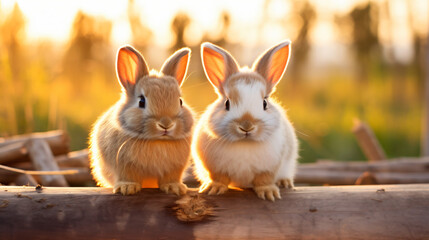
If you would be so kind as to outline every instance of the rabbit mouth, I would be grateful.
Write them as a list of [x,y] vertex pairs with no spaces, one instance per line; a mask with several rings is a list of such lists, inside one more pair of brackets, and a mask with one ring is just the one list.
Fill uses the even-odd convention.
[[166,130],[165,130],[161,132],[161,136],[169,136],[169,134],[170,132]]

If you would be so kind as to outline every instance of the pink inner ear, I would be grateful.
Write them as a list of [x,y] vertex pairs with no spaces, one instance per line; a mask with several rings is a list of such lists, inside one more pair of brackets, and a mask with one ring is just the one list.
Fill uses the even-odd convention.
[[189,54],[187,54],[183,57],[182,57],[177,65],[176,70],[176,78],[178,81],[180,87],[181,84],[182,83],[187,71],[188,62]]
[[221,86],[221,82],[225,76],[225,64],[223,56],[219,53],[212,49],[205,47],[203,53],[203,57],[205,70],[211,83],[217,87]]
[[118,71],[118,75],[122,83],[123,83],[127,82],[131,84],[135,84],[136,80],[138,64],[138,56],[133,52],[125,48],[124,48],[119,51],[118,56],[118,62],[117,67]]
[[288,63],[289,51],[289,45],[283,47],[274,53],[272,57],[271,56],[270,66],[268,69],[268,80],[273,83],[276,84],[282,77],[286,69],[287,61]]

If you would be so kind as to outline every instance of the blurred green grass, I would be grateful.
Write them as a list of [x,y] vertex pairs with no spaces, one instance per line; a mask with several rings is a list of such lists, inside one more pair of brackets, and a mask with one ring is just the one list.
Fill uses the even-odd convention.
[[[296,128],[301,143],[300,162],[312,162],[318,159],[351,160],[365,160],[351,131],[354,119],[359,118],[367,122],[373,129],[389,157],[408,156],[418,156],[421,127],[422,105],[418,100],[418,84],[411,80],[402,82],[402,96],[394,96],[394,81],[387,79],[370,81],[364,85],[343,77],[314,81],[310,81],[294,84],[286,77],[279,85],[273,97],[279,100],[284,108],[288,110],[288,115]],[[43,131],[59,128],[65,128],[70,135],[72,151],[87,147],[87,139],[92,123],[120,97],[120,87],[113,73],[108,80],[95,75],[87,79],[84,85],[77,87],[77,91],[72,91],[73,82],[68,79],[58,79],[52,82],[46,80],[47,73],[36,63],[25,70],[31,78],[27,83],[8,82],[7,77],[2,77],[0,91],[3,104],[0,121],[0,132],[4,136],[32,131]],[[190,77],[182,88],[183,96],[186,102],[199,114],[216,98],[213,88],[205,78]],[[8,65],[3,62],[0,67],[4,70]]]

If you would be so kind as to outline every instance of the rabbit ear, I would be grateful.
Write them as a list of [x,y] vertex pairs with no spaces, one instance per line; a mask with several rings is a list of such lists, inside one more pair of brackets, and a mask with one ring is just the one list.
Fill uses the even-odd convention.
[[223,94],[223,84],[226,79],[231,75],[235,73],[239,72],[239,67],[234,58],[225,50],[213,44],[206,42],[201,45],[202,62],[205,73],[210,82]]
[[149,70],[145,61],[143,57],[137,50],[130,46],[127,45],[120,48],[117,54],[116,69],[118,78],[121,84],[125,90],[129,91],[133,88],[135,84],[140,78],[149,74]]
[[190,55],[191,51],[189,48],[183,48],[179,50],[178,50],[165,61],[161,69],[161,72],[165,75],[173,76],[177,79],[179,86],[181,86],[186,75],[190,59]]
[[264,53],[260,55],[258,59],[255,62],[253,66],[253,70],[262,75],[267,81],[269,87],[271,92],[274,87],[281,79],[285,71],[290,58],[291,42],[290,40],[287,40],[271,48]]

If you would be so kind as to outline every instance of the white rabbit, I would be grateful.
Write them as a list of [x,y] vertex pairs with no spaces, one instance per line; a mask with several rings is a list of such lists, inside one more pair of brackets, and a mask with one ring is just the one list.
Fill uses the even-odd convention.
[[222,194],[228,190],[228,185],[239,187],[252,187],[259,198],[272,200],[281,199],[279,187],[294,188],[293,182],[298,154],[298,142],[295,132],[282,107],[269,97],[285,72],[289,59],[291,47],[291,42],[286,40],[266,51],[254,63],[252,69],[240,69],[233,57],[225,50],[210,43],[203,43],[201,47],[202,61],[206,76],[215,88],[219,98],[208,107],[197,124],[194,134],[192,146],[192,155],[194,160],[196,175],[202,183],[200,191],[207,191],[209,195],[216,194]]

